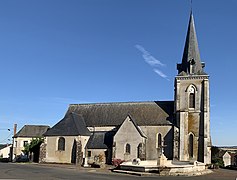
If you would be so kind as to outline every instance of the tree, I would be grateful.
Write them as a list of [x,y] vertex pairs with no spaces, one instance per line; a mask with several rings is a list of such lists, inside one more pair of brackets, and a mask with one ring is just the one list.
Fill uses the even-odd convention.
[[216,166],[223,167],[224,165],[223,158],[222,160],[221,154],[223,154],[223,151],[218,148],[219,147],[213,146],[212,145],[211,151],[212,159],[212,163]]
[[32,138],[31,142],[30,143],[25,145],[24,148],[25,149],[21,151],[28,156],[29,156],[29,154],[35,153],[39,151],[40,146],[44,141],[44,139],[40,137],[36,138]]

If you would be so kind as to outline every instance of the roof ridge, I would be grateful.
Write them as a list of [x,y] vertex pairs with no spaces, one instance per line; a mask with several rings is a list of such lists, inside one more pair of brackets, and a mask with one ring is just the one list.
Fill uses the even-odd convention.
[[109,104],[107,105],[114,104],[134,104],[139,103],[137,104],[148,103],[163,102],[174,102],[174,100],[167,100],[161,101],[155,100],[153,101],[136,101],[120,102],[102,102],[86,103],[70,104],[68,105],[71,106],[86,105],[97,105],[102,104],[100,105],[105,105]]
[[47,127],[45,126],[49,127],[49,125],[31,125],[27,124],[22,127],[27,126],[44,126]]
[[[42,125],[25,125],[12,137],[16,138],[14,137],[38,137],[43,136],[44,133],[48,130],[49,127],[50,129],[50,126]],[[44,130],[45,132],[43,132]]]

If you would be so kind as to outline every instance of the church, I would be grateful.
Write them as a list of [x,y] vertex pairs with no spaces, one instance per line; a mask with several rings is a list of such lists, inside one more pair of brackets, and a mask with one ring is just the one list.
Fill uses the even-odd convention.
[[134,102],[127,102],[80,104],[71,104],[66,112],[65,117],[44,134],[45,142],[41,145],[40,156],[40,162],[58,163],[91,164],[95,163],[102,164],[110,164],[115,161],[130,161],[137,158],[144,160],[152,160],[156,159],[160,150],[169,160],[186,161],[198,161],[207,164],[211,164],[210,112],[209,75],[204,71],[205,63],[201,62],[194,22],[194,18],[191,12],[190,16],[182,60],[180,64],[177,64],[177,74],[174,80],[174,101],[156,101]]

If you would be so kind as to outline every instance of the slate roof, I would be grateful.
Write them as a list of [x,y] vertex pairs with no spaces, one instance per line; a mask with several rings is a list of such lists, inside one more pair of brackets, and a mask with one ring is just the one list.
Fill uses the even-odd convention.
[[[196,33],[194,22],[194,18],[192,13],[191,11],[188,28],[185,45],[183,54],[182,63],[177,65],[177,67],[179,75],[180,76],[184,75],[186,73],[190,74],[190,68],[189,70],[190,64],[191,63],[192,63],[194,67],[194,71],[193,74],[198,75],[207,75],[203,70],[203,69],[205,65],[204,63],[201,63],[200,55]],[[182,73],[183,72],[185,73]]]
[[87,149],[106,149],[112,147],[113,141],[113,135],[116,133],[112,131],[107,132],[101,131],[96,131],[98,132],[94,132],[90,137],[86,146]]
[[86,126],[84,119],[81,115],[74,112],[69,112],[71,113],[67,113],[65,117],[50,129],[43,135],[46,136],[76,136],[80,135],[85,136],[90,136],[91,133],[89,131]]
[[172,125],[174,108],[174,101],[151,101],[149,102],[134,102],[112,103],[106,103],[84,104],[74,104],[70,105],[66,114],[64,118],[55,125],[44,134],[44,136],[75,136],[79,135],[90,136],[90,133],[87,127],[93,127],[116,126],[120,126],[128,115],[131,115],[136,121],[136,126],[145,126],[168,125]]
[[0,144],[0,150],[3,149],[9,145],[7,144]]
[[153,101],[149,102],[135,102],[113,103],[107,103],[85,104],[78,104],[70,105],[66,115],[73,112],[81,115],[84,119],[85,123],[87,127],[102,126],[117,126],[121,125],[126,117],[130,115],[135,119],[138,126],[145,126],[166,125],[170,125],[172,124],[174,108],[174,101]]
[[17,134],[13,136],[14,138],[19,137],[42,137],[43,135],[50,127],[45,125],[24,125],[22,129],[20,131],[19,130]]

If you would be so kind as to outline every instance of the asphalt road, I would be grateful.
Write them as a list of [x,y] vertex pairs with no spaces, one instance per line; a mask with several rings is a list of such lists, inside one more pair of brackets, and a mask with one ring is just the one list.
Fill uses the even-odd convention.
[[17,179],[34,180],[32,179],[41,180],[61,180],[65,179],[76,180],[95,180],[93,179],[102,180],[130,180],[141,179],[150,180],[154,179],[165,180],[182,180],[180,179],[195,180],[236,180],[237,176],[237,171],[232,170],[228,170],[222,169],[216,170],[212,173],[207,175],[191,177],[172,177],[150,176],[144,176],[140,177],[140,176],[129,175],[119,174],[113,173],[108,170],[90,169],[79,169],[74,166],[67,166],[63,165],[59,166],[46,165],[34,164],[28,164],[4,163],[0,163],[0,179]]

